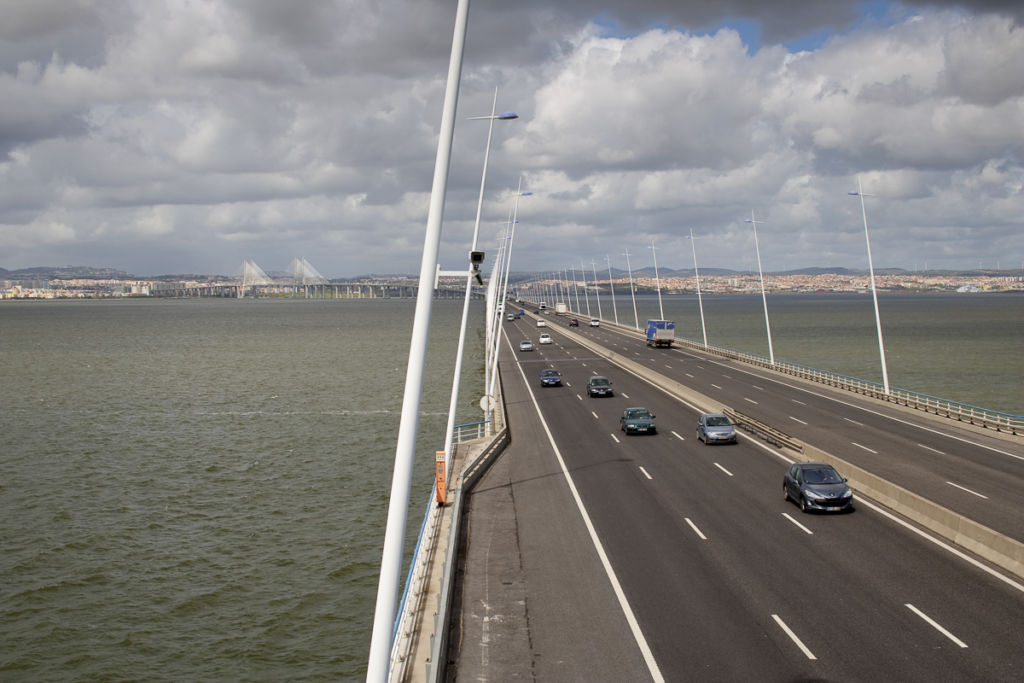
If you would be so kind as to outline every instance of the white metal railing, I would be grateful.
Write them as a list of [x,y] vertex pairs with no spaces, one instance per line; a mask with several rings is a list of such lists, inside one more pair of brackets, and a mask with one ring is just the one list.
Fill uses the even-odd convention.
[[486,428],[488,424],[488,420],[453,426],[453,442],[457,444],[485,437],[486,435]]
[[853,377],[778,360],[773,363],[766,357],[717,346],[709,345],[686,339],[675,339],[678,345],[751,364],[891,402],[992,429],[1018,434],[1024,433],[1024,417],[987,409],[894,387],[887,394],[881,384]]

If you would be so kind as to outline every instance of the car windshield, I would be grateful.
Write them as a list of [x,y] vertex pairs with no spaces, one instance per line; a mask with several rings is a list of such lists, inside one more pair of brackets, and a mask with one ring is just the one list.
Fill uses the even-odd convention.
[[589,381],[592,386],[606,386],[610,383],[606,378],[594,378]]
[[627,418],[630,419],[646,418],[650,418],[650,412],[646,409],[640,408],[638,409],[632,409],[627,411]]
[[543,377],[556,377],[560,376],[558,370],[545,370],[541,372]]
[[831,468],[821,468],[817,469],[808,469],[804,470],[804,481],[809,484],[824,484],[841,483],[841,478],[837,471]]
[[709,426],[731,426],[731,423],[727,417],[723,416],[708,416],[705,423]]

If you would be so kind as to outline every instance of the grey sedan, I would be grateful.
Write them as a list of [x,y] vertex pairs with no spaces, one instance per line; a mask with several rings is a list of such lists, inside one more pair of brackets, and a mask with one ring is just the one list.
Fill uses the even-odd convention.
[[706,444],[713,443],[736,443],[737,439],[735,427],[728,417],[719,413],[707,413],[700,415],[696,429],[697,438]]

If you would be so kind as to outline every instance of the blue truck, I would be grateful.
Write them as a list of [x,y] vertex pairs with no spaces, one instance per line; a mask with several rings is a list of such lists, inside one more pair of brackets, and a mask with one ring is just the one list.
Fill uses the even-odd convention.
[[673,321],[661,320],[648,320],[646,331],[646,342],[648,346],[663,347],[671,347],[675,334],[675,325]]

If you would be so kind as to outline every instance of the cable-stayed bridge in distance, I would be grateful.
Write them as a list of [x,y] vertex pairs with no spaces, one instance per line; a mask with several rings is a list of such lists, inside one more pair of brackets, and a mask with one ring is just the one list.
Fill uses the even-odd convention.
[[[330,280],[324,276],[304,257],[294,257],[286,271],[269,274],[253,260],[246,258],[232,277],[206,281],[154,282],[151,291],[151,296],[232,298],[293,297],[329,299],[368,298],[415,298],[418,291],[418,280],[412,277],[394,276],[367,276],[356,279]],[[464,278],[440,277],[435,288],[435,297],[445,299],[461,298],[465,292]],[[474,288],[473,298],[483,298],[483,288]]]

